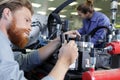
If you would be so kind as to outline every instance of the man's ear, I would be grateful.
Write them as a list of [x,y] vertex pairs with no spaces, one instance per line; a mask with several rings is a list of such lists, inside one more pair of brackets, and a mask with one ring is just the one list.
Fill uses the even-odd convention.
[[12,13],[10,9],[9,8],[5,8],[3,11],[2,16],[3,18],[9,21],[13,20],[12,19]]

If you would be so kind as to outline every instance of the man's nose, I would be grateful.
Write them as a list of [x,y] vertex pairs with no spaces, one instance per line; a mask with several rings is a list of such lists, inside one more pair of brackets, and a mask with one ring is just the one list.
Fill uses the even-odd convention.
[[30,25],[27,27],[27,31],[29,31],[29,33],[32,29],[31,25]]

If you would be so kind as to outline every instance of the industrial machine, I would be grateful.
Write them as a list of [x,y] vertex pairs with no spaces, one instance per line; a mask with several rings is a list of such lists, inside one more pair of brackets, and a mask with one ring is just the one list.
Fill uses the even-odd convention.
[[[120,35],[119,30],[116,30],[116,35],[114,36],[114,40],[112,42],[108,43],[104,49],[105,50],[107,50],[109,54],[113,55],[114,57],[114,55],[117,56],[117,57],[118,58],[114,60],[112,58],[111,63],[111,68],[115,68],[115,67],[119,69],[102,70],[95,71],[94,67],[89,68],[89,71],[83,73],[82,76],[82,80],[120,80],[120,75],[119,77],[120,73],[120,68],[119,70],[120,65],[118,64],[116,64],[116,63],[119,60],[120,56],[119,58],[120,52]],[[115,63],[115,61],[116,60],[116,61]]]

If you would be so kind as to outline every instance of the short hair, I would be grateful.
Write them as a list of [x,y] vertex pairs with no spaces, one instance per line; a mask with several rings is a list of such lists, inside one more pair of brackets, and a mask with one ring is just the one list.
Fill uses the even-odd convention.
[[77,7],[77,10],[80,11],[85,14],[88,12],[92,13],[94,11],[93,4],[93,0],[87,0],[85,3],[81,4]]
[[3,10],[5,9],[3,8],[8,8],[13,12],[18,9],[23,8],[21,7],[25,7],[29,9],[32,15],[34,12],[32,6],[29,0],[0,0],[0,18],[1,18]]

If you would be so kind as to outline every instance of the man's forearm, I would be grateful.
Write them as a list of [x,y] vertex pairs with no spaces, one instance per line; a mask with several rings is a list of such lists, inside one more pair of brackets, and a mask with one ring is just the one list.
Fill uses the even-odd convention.
[[55,66],[50,73],[49,76],[51,76],[56,80],[64,80],[65,75],[69,68],[69,64],[65,62],[62,60],[58,60]]
[[61,39],[57,38],[56,39],[50,42],[50,43],[43,47],[39,49],[39,53],[42,60],[46,59],[46,58],[54,52],[60,45],[60,40]]

